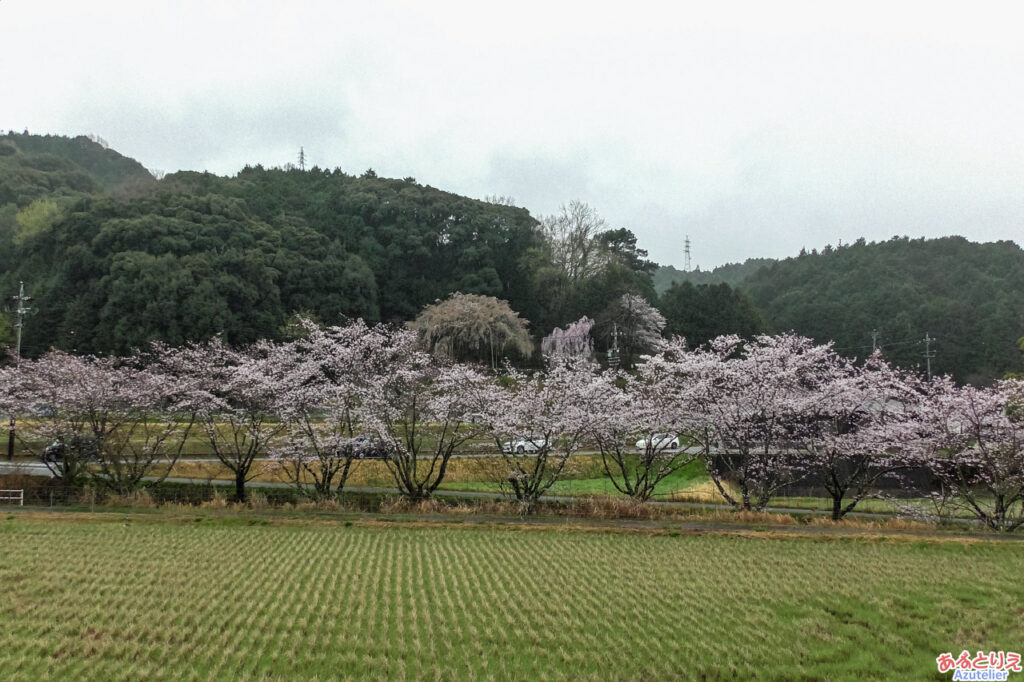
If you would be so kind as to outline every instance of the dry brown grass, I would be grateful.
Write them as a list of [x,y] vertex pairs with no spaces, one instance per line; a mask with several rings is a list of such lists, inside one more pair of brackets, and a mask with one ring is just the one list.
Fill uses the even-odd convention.
[[584,496],[573,501],[569,508],[570,515],[598,519],[652,519],[665,517],[664,509],[628,498],[613,498],[602,496]]
[[323,500],[308,500],[295,503],[292,507],[297,510],[314,511],[339,512],[346,510],[347,506],[336,500],[332,499],[325,499]]
[[381,503],[379,511],[383,514],[412,514],[435,515],[472,516],[522,516],[522,507],[517,503],[504,500],[446,500],[435,498],[414,502],[400,496],[390,496]]
[[159,506],[153,499],[148,490],[142,489],[132,492],[112,495],[107,499],[108,503],[117,506],[123,506],[135,508],[155,508]]
[[741,510],[730,513],[733,519],[741,523],[754,524],[780,525],[785,526],[796,525],[797,521],[793,516],[786,514],[768,512],[752,510]]
[[[728,504],[728,502],[722,495],[713,481],[707,480],[669,494],[664,499],[672,501],[697,503]],[[726,481],[722,483],[729,494],[736,500],[739,496],[739,492],[732,483]]]
[[[460,483],[503,480],[508,473],[502,457],[454,458],[449,460],[445,475],[445,482]],[[346,485],[356,487],[370,487],[393,486],[394,480],[385,462],[378,460],[355,460],[352,465]],[[170,477],[201,480],[222,479],[232,479],[233,475],[223,464],[216,460],[177,462],[171,471]],[[599,457],[594,455],[582,455],[571,458],[564,472],[567,477],[590,477],[603,475]],[[254,466],[252,480],[263,482],[290,482],[279,462],[259,461]],[[312,480],[304,476],[303,483],[311,484]]]
[[935,525],[924,522],[899,518],[876,519],[846,518],[835,522],[829,517],[812,517],[807,523],[808,526],[829,528],[859,530],[890,530],[913,531],[931,531],[935,530]]
[[228,502],[219,489],[214,489],[212,498],[210,500],[200,503],[199,507],[203,509],[225,509],[229,507],[229,503]]

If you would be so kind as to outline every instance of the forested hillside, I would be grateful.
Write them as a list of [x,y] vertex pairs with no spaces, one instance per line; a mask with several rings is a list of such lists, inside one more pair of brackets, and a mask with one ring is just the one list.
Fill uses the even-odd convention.
[[[50,225],[19,241],[16,277],[32,282],[38,315],[32,319],[33,337],[48,344],[99,352],[123,352],[157,337],[172,343],[222,333],[236,344],[276,335],[290,312],[305,311],[325,320],[360,316],[372,321],[410,318],[424,305],[457,289],[525,301],[528,287],[519,261],[535,243],[534,220],[524,210],[483,204],[407,182],[369,177],[356,178],[328,171],[265,170],[256,167],[229,179],[183,172],[164,179],[155,193],[122,202],[105,195],[85,197],[55,217]],[[7,275],[5,285],[10,290],[15,277]]]
[[[87,174],[88,178],[108,190],[115,190],[131,183],[152,183],[155,179],[139,162],[107,147],[101,138],[82,136],[70,138],[64,136],[19,134],[11,132],[0,139],[0,156],[6,157],[5,171],[0,179],[0,204],[15,200],[19,196],[8,193],[23,191],[25,182],[18,183],[16,174],[11,174],[12,167],[20,166],[28,177],[34,176],[38,178],[55,172],[58,176],[48,180],[41,188],[57,189],[63,184],[72,185],[76,183],[67,174]],[[79,179],[82,184],[79,188],[90,192],[95,188],[93,184]]]
[[[410,321],[424,306],[457,291],[502,298],[527,320],[535,339],[586,314],[596,317],[621,295],[632,291],[654,299],[646,256],[628,229],[608,229],[589,206],[576,215],[552,217],[551,230],[563,230],[556,239],[523,208],[470,199],[405,180],[379,178],[372,170],[357,177],[338,170],[248,167],[230,178],[191,172],[176,173],[126,192],[100,161],[47,154],[44,160],[27,151],[45,144],[56,153],[60,146],[48,138],[12,135],[6,137],[0,180],[7,189],[0,212],[0,287],[12,293],[20,278],[26,280],[37,312],[28,322],[24,351],[31,356],[52,346],[82,352],[121,353],[159,338],[172,344],[222,333],[232,344],[279,336],[290,314],[301,312],[331,323],[347,318],[395,322]],[[102,169],[113,190],[86,167]],[[571,240],[582,249],[560,248]]]
[[667,291],[672,284],[689,283],[695,285],[709,285],[726,284],[732,287],[738,286],[748,277],[761,268],[776,263],[775,259],[765,258],[752,258],[740,263],[729,263],[717,267],[711,270],[703,270],[697,269],[689,271],[679,270],[672,266],[661,266],[654,272],[653,279],[654,286],[658,294],[662,294]]
[[956,236],[931,240],[898,238],[879,243],[858,242],[780,261],[749,276],[742,284],[774,331],[793,330],[821,341],[835,340],[837,347],[847,354],[862,356],[872,351],[872,330],[878,330],[878,344],[889,359],[905,367],[925,367],[926,333],[936,340],[931,344],[933,373],[950,373],[962,381],[985,381],[1022,368],[1016,342],[1024,333],[1024,251],[1014,242],[977,244]]
[[[231,344],[283,336],[290,316],[299,312],[332,324],[351,318],[400,323],[412,320],[428,305],[455,292],[500,297],[527,322],[533,341],[588,315],[596,350],[603,352],[628,322],[622,304],[625,293],[641,296],[664,316],[660,333],[684,335],[695,346],[718,334],[796,331],[820,341],[834,340],[843,353],[862,357],[871,351],[873,329],[888,358],[906,367],[924,366],[925,333],[934,337],[932,370],[968,381],[985,381],[1023,368],[1016,342],[1024,333],[1024,253],[1015,243],[975,244],[959,238],[858,243],[782,260],[762,259],[686,273],[652,264],[631,229],[608,225],[588,205],[572,201],[557,215],[538,219],[506,200],[478,201],[406,180],[380,178],[371,170],[357,176],[339,170],[247,167],[231,178],[183,171],[157,181],[138,163],[89,138],[10,134],[0,137],[0,292],[9,297],[24,279],[36,313],[27,320],[23,349],[30,357],[53,347],[81,352],[123,353],[157,339],[176,344],[222,334]],[[10,318],[0,315],[0,344],[11,343]]]

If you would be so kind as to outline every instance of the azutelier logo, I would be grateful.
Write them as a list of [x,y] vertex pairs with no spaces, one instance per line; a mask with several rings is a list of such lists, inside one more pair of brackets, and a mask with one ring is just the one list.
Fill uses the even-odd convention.
[[986,652],[978,651],[973,658],[969,652],[965,650],[956,658],[949,652],[940,654],[936,659],[939,674],[953,672],[952,681],[996,681],[1005,682],[1011,672],[1021,673],[1021,654],[1016,652]]

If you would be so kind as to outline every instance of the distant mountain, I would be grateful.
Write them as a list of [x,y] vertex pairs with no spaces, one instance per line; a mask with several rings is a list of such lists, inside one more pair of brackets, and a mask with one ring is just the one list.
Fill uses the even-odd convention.
[[703,271],[699,269],[687,272],[679,270],[672,266],[660,266],[654,274],[653,278],[655,289],[659,294],[665,293],[673,283],[680,283],[687,282],[697,285],[705,284],[710,285],[723,283],[735,287],[740,284],[749,276],[761,268],[775,263],[775,259],[763,258],[751,258],[742,263],[731,263],[719,266],[709,271]]
[[[834,340],[840,352],[862,358],[872,351],[872,331],[877,331],[877,343],[887,358],[905,367],[927,368],[925,352],[931,352],[933,374],[949,373],[962,382],[986,382],[1023,367],[1016,341],[1024,335],[1024,252],[1015,242],[973,243],[959,236],[934,239],[909,239],[905,237],[869,244],[862,239],[853,244],[778,261],[747,276],[739,286],[748,293],[773,331],[793,330],[821,341]],[[935,341],[926,344],[926,334]]]
[[[12,132],[0,137],[0,161],[14,161],[23,168],[43,174],[84,172],[102,188],[111,191],[128,184],[137,183],[152,183],[155,179],[139,162],[107,147],[100,138],[81,136],[71,138],[63,136],[20,134]],[[78,191],[96,190],[96,187],[87,187],[80,181],[73,181],[68,184]],[[59,188],[60,180],[57,185],[51,185],[50,191]],[[0,196],[0,203],[11,195]]]
[[182,171],[157,181],[139,164],[88,139],[16,135],[0,136],[0,292],[14,292],[20,279],[26,282],[37,313],[27,323],[24,351],[33,356],[52,346],[82,352],[123,353],[157,339],[174,344],[222,333],[231,344],[279,337],[289,315],[300,311],[330,323],[350,317],[399,322],[413,318],[424,305],[457,291],[498,296],[507,300],[530,321],[542,316],[530,253],[542,251],[538,223],[523,209],[477,201],[405,180],[381,178],[371,171],[357,177],[338,170],[267,169],[249,166],[232,178]]
[[[182,171],[157,181],[138,163],[87,137],[0,135],[0,294],[10,295],[23,278],[37,312],[26,324],[25,352],[33,356],[52,346],[82,352],[124,352],[158,338],[173,344],[221,333],[232,344],[280,336],[289,316],[300,311],[332,323],[351,316],[399,323],[413,318],[423,306],[456,291],[502,297],[530,323],[537,337],[584,315],[596,317],[624,292],[642,293],[658,305],[668,320],[667,330],[698,342],[715,334],[795,331],[823,342],[832,340],[843,354],[862,357],[871,352],[872,334],[887,358],[903,366],[924,368],[929,351],[934,373],[950,373],[960,381],[985,382],[1023,368],[1016,342],[1024,333],[1024,251],[1013,242],[979,244],[957,237],[855,243],[782,260],[757,259],[689,273],[662,266],[653,277],[657,298],[629,264],[636,259],[635,242],[623,242],[600,274],[575,284],[554,263],[538,222],[524,209],[473,200],[404,179],[380,178],[371,170],[357,177],[337,170],[247,167],[232,178]],[[0,319],[0,344],[9,336],[9,320]]]

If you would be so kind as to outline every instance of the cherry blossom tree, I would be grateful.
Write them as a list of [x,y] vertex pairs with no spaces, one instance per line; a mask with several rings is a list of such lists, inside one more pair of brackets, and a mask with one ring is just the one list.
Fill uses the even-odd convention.
[[570,457],[580,450],[594,418],[593,399],[595,394],[596,366],[589,361],[556,355],[548,363],[546,371],[527,376],[510,368],[504,382],[492,384],[479,394],[482,399],[479,409],[504,461],[498,481],[502,490],[516,499],[524,513],[532,513],[540,499],[562,475]]
[[599,317],[606,334],[610,335],[617,331],[619,347],[622,353],[623,368],[632,368],[634,355],[643,352],[653,352],[659,349],[663,341],[661,333],[667,323],[664,316],[640,295],[628,293],[613,301]]
[[700,448],[690,448],[685,433],[693,424],[687,406],[689,391],[679,383],[674,362],[664,353],[643,359],[634,375],[610,372],[603,374],[601,388],[594,400],[590,434],[600,451],[603,466],[613,485],[620,492],[638,501],[648,501],[662,480],[698,458],[702,454]]
[[88,476],[115,492],[125,493],[163,481],[179,456],[192,425],[192,416],[182,405],[181,394],[177,386],[155,371],[138,367],[139,358],[120,359],[70,355],[59,351],[53,351],[36,360],[26,360],[6,373],[4,384],[13,398],[31,418],[19,432],[24,449],[34,454],[69,488],[81,484]]
[[948,377],[932,381],[929,399],[922,405],[918,425],[918,443],[934,475],[945,490],[952,494],[958,505],[993,530],[1012,532],[1024,523],[1024,381],[1019,379],[1003,380],[990,387],[956,386]]
[[394,349],[391,335],[383,325],[371,328],[359,319],[343,327],[319,328],[308,320],[299,320],[303,333],[282,350],[291,358],[281,389],[281,417],[286,425],[283,441],[271,447],[271,456],[279,462],[291,482],[301,491],[306,492],[306,478],[312,481],[312,497],[325,499],[342,492],[355,459],[368,456],[380,457],[387,454],[379,441],[372,441],[360,432],[366,393],[379,383],[388,370]]
[[253,465],[261,458],[265,457],[272,442],[285,429],[285,423],[279,418],[282,390],[292,357],[286,348],[268,341],[261,341],[245,349],[231,349],[218,337],[204,343],[190,344],[180,348],[154,346],[160,371],[181,384],[185,405],[196,415],[196,419],[217,459],[234,474],[236,501],[246,502],[246,483],[258,474]]
[[18,406],[13,409],[27,417],[17,434],[23,449],[42,461],[55,478],[60,479],[67,490],[84,482],[88,477],[90,464],[98,455],[101,440],[120,423],[123,400],[118,391],[118,381],[114,379],[110,361],[86,356],[75,356],[54,350],[36,360],[22,360],[17,366],[5,369],[4,384],[7,402]]
[[796,413],[806,416],[793,427],[792,443],[807,454],[808,471],[824,486],[832,499],[832,520],[838,520],[854,509],[861,500],[876,492],[878,483],[884,478],[897,478],[918,460],[912,451],[903,446],[908,419],[912,421],[922,397],[918,380],[891,367],[876,354],[861,366],[839,356],[830,347],[818,374],[818,381],[803,397]]
[[175,383],[152,368],[122,370],[122,383],[119,389],[122,399],[121,426],[110,431],[107,438],[102,439],[98,452],[96,472],[101,483],[110,489],[123,494],[160,483],[168,476],[179,458],[195,422],[195,414],[189,409],[186,398]]
[[415,333],[404,330],[393,330],[391,338],[393,349],[387,369],[375,384],[366,388],[362,394],[366,428],[381,441],[389,454],[385,461],[401,493],[410,500],[419,501],[429,498],[444,479],[449,461],[457,448],[482,432],[482,426],[466,420],[465,415],[477,405],[486,380],[480,372],[470,366],[449,364],[417,349]]
[[[746,343],[734,335],[718,337],[703,348],[688,354],[678,353],[677,381],[687,382],[692,413],[689,435],[703,445],[708,470],[720,494],[736,508],[762,510],[781,489],[806,476],[806,460],[795,445],[800,427],[808,418],[808,396],[823,380],[823,374],[827,373],[832,352],[829,346],[817,346],[808,338],[787,334],[778,336],[761,335]],[[723,482],[728,478],[739,490],[738,496]]]
[[557,327],[551,333],[542,340],[541,349],[544,356],[550,358],[579,358],[588,359],[593,351],[593,340],[590,334],[595,322],[585,315],[579,320],[570,324],[564,330]]

